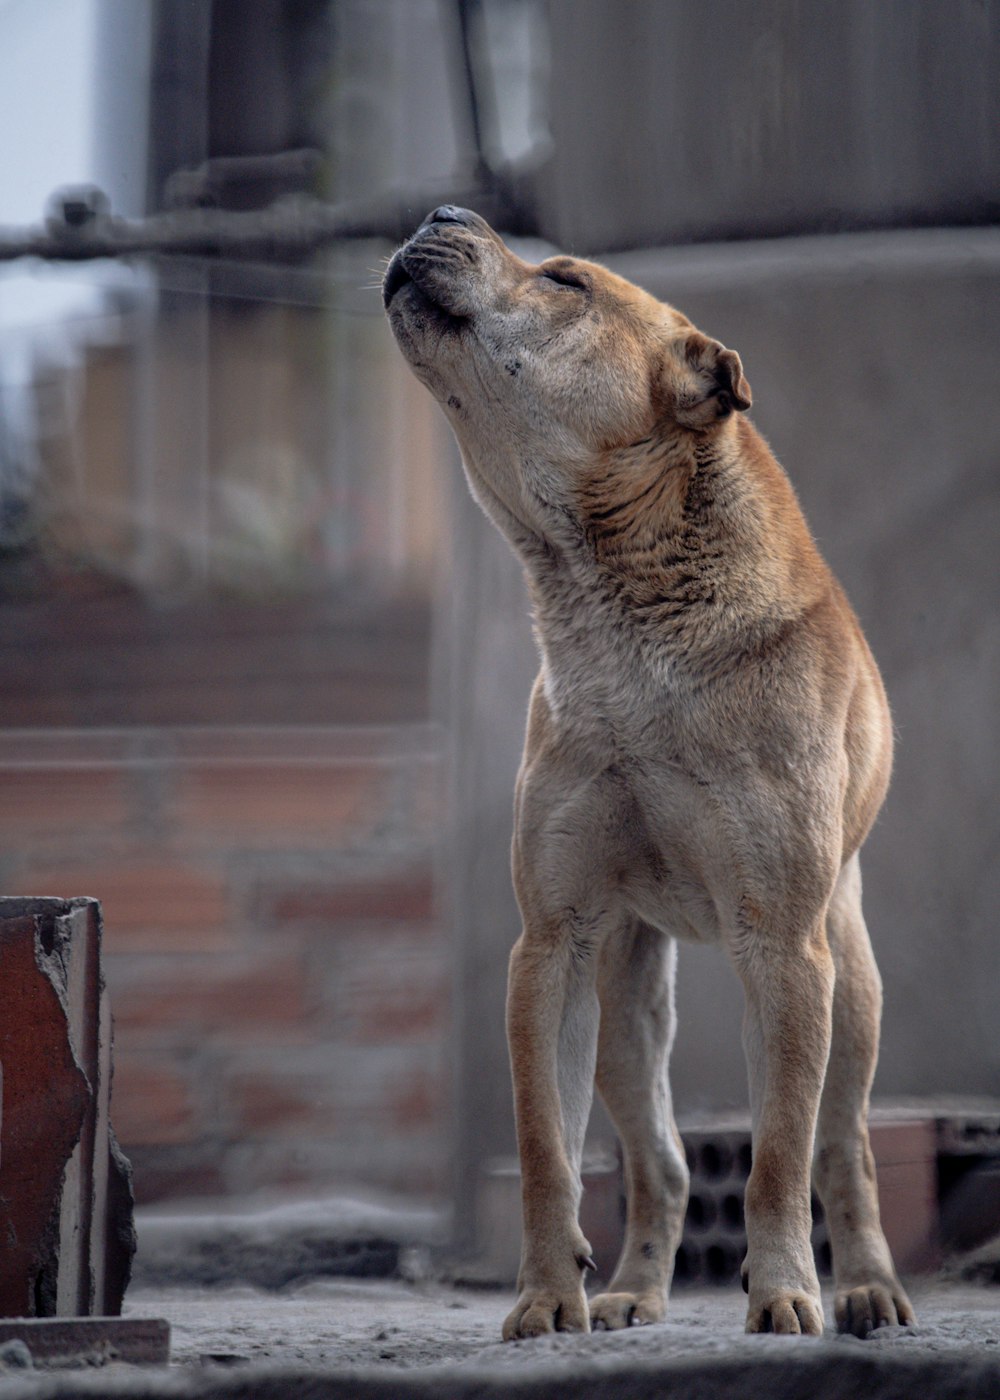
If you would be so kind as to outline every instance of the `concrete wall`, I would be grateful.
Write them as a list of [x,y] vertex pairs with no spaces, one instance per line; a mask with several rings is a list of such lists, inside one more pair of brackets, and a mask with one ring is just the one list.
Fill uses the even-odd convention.
[[768,235],[819,230],[996,220],[1000,213],[1000,82],[1000,4],[995,0],[703,0],[550,0],[552,79],[549,106],[553,156],[539,185],[544,228],[556,241],[577,251],[660,245],[680,240]]
[[[755,397],[753,417],[790,473],[824,552],[849,592],[884,671],[898,730],[897,768],[888,804],[865,849],[866,910],[885,984],[884,1041],[876,1091],[883,1095],[996,1092],[1000,1079],[1000,993],[995,912],[1000,902],[997,697],[1000,692],[1000,585],[998,581],[1000,414],[1000,236],[983,231],[861,234],[639,253],[609,259],[614,268],[679,306],[707,332],[740,351]],[[535,668],[524,592],[513,586],[519,567],[487,523],[462,501],[462,525],[474,534],[460,558],[457,591],[465,598],[459,629],[471,692],[457,736],[460,771],[459,850],[465,873],[459,875],[457,919],[465,962],[465,1076],[458,1114],[467,1185],[473,1160],[514,1149],[502,1032],[503,983],[507,953],[519,929],[507,874],[510,804],[526,698]],[[741,992],[719,952],[683,946],[680,959],[679,1034],[672,1073],[680,1113],[745,1105],[746,1080],[740,1043]]]

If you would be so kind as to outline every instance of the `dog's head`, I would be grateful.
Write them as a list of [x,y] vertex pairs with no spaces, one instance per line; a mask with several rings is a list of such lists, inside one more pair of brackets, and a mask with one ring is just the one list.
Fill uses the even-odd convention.
[[467,210],[446,206],[435,210],[390,261],[383,283],[383,298],[395,337],[411,367],[443,406],[457,436],[473,483],[494,515],[497,502],[535,532],[545,533],[536,517],[539,506],[566,510],[574,476],[605,454],[662,434],[717,432],[735,412],[750,407],[750,393],[738,355],[698,332],[683,315],[599,265],[560,255],[534,265],[515,255],[481,217]]

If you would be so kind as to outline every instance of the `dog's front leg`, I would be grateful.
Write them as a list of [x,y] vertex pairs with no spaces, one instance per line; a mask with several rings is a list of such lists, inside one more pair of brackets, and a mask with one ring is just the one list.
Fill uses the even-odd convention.
[[508,988],[507,1023],[522,1181],[523,1235],[518,1301],[502,1327],[506,1341],[554,1331],[589,1331],[589,1315],[583,1284],[584,1271],[591,1266],[590,1246],[579,1228],[577,1216],[581,1192],[580,1161],[593,1090],[599,1017],[595,983],[595,957],[575,951],[567,929],[526,926],[511,955]]
[[822,1304],[811,1244],[810,1177],[818,1108],[830,1046],[834,969],[821,921],[807,937],[781,937],[763,931],[735,957],[746,995],[744,1041],[749,1069],[753,1118],[753,1163],[745,1198],[748,1245],[743,1277],[749,1296],[746,1331],[820,1335],[823,1330]]

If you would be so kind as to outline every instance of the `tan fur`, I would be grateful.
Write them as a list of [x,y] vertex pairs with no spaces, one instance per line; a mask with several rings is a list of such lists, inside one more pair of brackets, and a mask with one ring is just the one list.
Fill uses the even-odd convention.
[[[858,852],[885,794],[891,761],[891,725],[879,674],[852,611],[815,547],[787,478],[747,418],[751,395],[738,356],[694,329],[684,316],[597,265],[559,257],[536,267],[517,258],[476,214],[439,209],[390,263],[384,287],[390,322],[404,355],[444,408],[459,441],[472,491],[524,562],[542,655],[516,794],[513,875],[524,926],[509,963],[508,1030],[523,1181],[524,1239],[518,1301],[503,1327],[505,1338],[662,1319],[687,1200],[688,1176],[671,1110],[667,1065],[672,1038],[675,937],[719,943],[742,980],[754,1143],[746,1195],[748,1331],[819,1333],[823,1314],[810,1244],[810,1166],[814,1149],[834,1255],[837,1326],[863,1335],[879,1324],[913,1321],[880,1227],[866,1117],[878,1039],[881,990],[861,912]],[[582,1284],[591,1248],[579,1229],[580,1157],[595,1079],[623,1141],[629,1210],[624,1248],[608,1290],[587,1301]]]

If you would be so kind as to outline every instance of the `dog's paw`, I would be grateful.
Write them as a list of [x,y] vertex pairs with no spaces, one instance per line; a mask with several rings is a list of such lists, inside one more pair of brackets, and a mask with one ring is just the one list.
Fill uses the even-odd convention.
[[590,1321],[585,1292],[581,1283],[576,1289],[559,1291],[540,1288],[527,1288],[523,1290],[514,1308],[508,1315],[503,1324],[503,1340],[508,1341],[539,1336],[556,1331],[573,1332],[586,1332],[590,1330]]
[[878,1327],[898,1325],[911,1326],[916,1321],[913,1309],[905,1293],[899,1284],[873,1281],[837,1290],[834,1306],[837,1330],[842,1333],[850,1333],[859,1338],[865,1338]]
[[775,1290],[772,1294],[757,1298],[751,1285],[751,1294],[745,1329],[747,1333],[773,1332],[778,1334],[819,1336],[823,1334],[824,1324],[821,1303],[819,1297],[811,1297],[805,1291]]
[[643,1293],[627,1292],[609,1292],[596,1295],[590,1301],[590,1320],[592,1328],[612,1330],[662,1321],[666,1310],[664,1298],[658,1290]]

